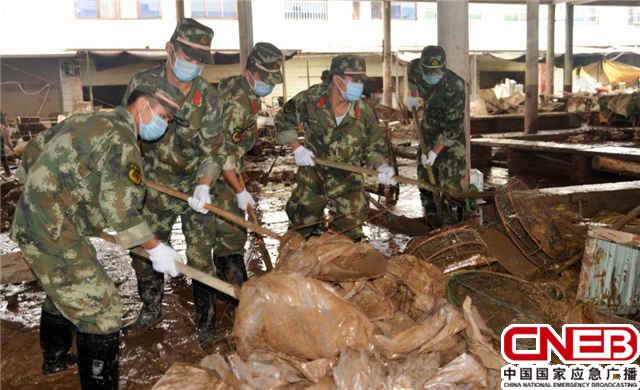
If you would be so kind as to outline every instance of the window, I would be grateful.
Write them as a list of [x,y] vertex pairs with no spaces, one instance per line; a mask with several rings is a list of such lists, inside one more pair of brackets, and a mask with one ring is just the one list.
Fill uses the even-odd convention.
[[636,25],[640,25],[640,7],[630,7],[629,10],[629,24]]
[[585,23],[593,24],[598,23],[597,11],[597,7],[591,7],[576,6],[574,9],[574,22]]
[[139,0],[139,18],[160,18],[161,14],[160,11],[160,7],[159,0]]
[[160,6],[160,0],[76,0],[76,16],[82,18],[113,19],[159,18],[161,17]]
[[425,4],[426,7],[424,11],[424,19],[429,20],[433,20],[437,19],[437,4],[433,3],[429,3]]
[[504,21],[513,22],[520,22],[527,21],[526,8],[525,6],[510,6],[504,14]]
[[221,18],[231,18],[229,19],[237,18],[237,0],[192,0],[191,4],[192,6],[192,17]]
[[[416,20],[416,2],[391,2],[391,19],[406,20]],[[383,9],[383,2],[379,1],[371,1],[371,19],[382,19]]]
[[285,0],[285,19],[292,20],[328,20],[328,7],[327,0]]
[[479,4],[469,4],[469,20],[474,21],[481,21],[482,19],[483,11],[482,13],[482,8],[477,5]]

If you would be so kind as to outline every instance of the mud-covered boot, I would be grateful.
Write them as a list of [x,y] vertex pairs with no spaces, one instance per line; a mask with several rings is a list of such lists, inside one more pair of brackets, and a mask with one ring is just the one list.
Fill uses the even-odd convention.
[[248,278],[246,268],[244,261],[244,256],[240,254],[231,255],[220,257],[214,257],[214,263],[216,267],[216,272],[218,277],[232,284],[241,286]]
[[83,390],[109,390],[118,388],[119,373],[118,366],[119,338],[119,332],[106,335],[100,335],[83,333],[77,332],[78,362],[81,386]]
[[198,342],[203,349],[206,349],[212,346],[215,340],[215,321],[216,317],[215,308],[215,290],[193,279],[192,284],[195,310],[196,312],[196,329]]
[[162,313],[162,304],[164,289],[164,274],[158,272],[154,272],[150,275],[145,277],[138,277],[138,292],[143,304],[140,312],[136,320],[132,323],[126,326],[125,332],[144,332],[156,324],[161,321]]
[[73,336],[73,326],[64,316],[49,313],[43,310],[41,315],[40,326],[40,343],[43,353],[43,362],[42,371],[45,375],[59,372],[64,370],[77,363],[77,357],[70,352]]

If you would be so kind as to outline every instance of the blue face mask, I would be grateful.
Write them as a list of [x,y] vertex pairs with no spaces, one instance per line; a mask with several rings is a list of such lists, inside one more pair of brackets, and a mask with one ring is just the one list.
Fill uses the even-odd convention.
[[172,69],[173,72],[177,79],[183,82],[190,82],[200,75],[204,67],[181,59],[176,56]]
[[262,97],[269,95],[273,90],[275,85],[269,84],[260,80],[255,80],[254,83],[254,92],[257,96]]
[[346,100],[350,102],[354,102],[360,99],[362,95],[363,91],[364,85],[363,83],[357,83],[349,81],[347,83],[345,92],[343,92],[343,96]]
[[155,141],[162,137],[166,130],[168,125],[168,123],[153,111],[149,105],[148,107],[152,114],[152,118],[150,122],[145,124],[142,120],[141,116],[139,117],[140,137],[142,139],[145,141]]
[[435,85],[439,83],[442,78],[442,74],[424,73],[423,75],[423,79],[427,84],[431,85]]

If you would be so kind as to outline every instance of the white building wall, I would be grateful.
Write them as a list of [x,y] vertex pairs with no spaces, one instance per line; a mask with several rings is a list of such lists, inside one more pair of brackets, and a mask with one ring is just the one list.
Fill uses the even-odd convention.
[[[113,20],[76,18],[74,0],[1,0],[0,5],[0,55],[34,55],[57,54],[82,49],[162,49],[174,29],[176,19],[175,0],[161,0],[161,19],[129,19]],[[284,20],[284,0],[253,0],[254,41],[271,41],[281,48],[320,53],[335,52],[380,52],[382,45],[382,20],[371,18],[371,1],[360,1],[360,18],[353,21],[353,3],[349,0],[328,0],[328,20],[320,21]],[[470,51],[490,50],[523,51],[526,45],[526,20],[506,21],[505,14],[524,14],[525,5],[481,4],[470,4]],[[598,23],[576,22],[574,39],[577,51],[586,46],[640,46],[640,25],[629,25],[629,7],[598,6]],[[435,15],[436,3],[416,3],[417,20],[392,20],[392,50],[419,50],[424,46],[438,41]],[[213,48],[219,50],[238,50],[238,32],[237,19],[198,19],[215,30]],[[562,52],[564,41],[564,5],[557,5],[556,47]],[[546,6],[541,6],[540,49],[546,48]],[[185,0],[185,15],[191,16],[191,0]],[[576,15],[580,15],[580,9],[588,10],[590,6],[576,6]],[[125,4],[138,0],[119,0]]]

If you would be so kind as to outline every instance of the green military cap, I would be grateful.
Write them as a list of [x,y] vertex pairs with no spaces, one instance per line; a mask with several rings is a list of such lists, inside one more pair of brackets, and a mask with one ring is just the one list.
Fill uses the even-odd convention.
[[157,101],[160,104],[173,116],[173,121],[181,126],[188,126],[189,122],[185,119],[181,117],[178,113],[185,99],[184,94],[178,89],[170,84],[165,78],[154,77],[144,81],[144,83],[137,86],[135,90],[141,92]]
[[171,42],[180,46],[188,56],[201,62],[207,64],[213,64],[213,57],[211,54],[211,45],[214,33],[212,29],[191,18],[186,18],[179,21],[171,38]]
[[444,49],[440,46],[435,46],[431,45],[424,48],[421,54],[421,64],[424,70],[435,69],[439,69],[443,68],[446,64],[446,57]]
[[331,74],[348,75],[366,77],[366,64],[365,59],[361,57],[356,55],[352,55],[340,55],[333,58],[331,63],[330,70]]
[[264,42],[257,42],[254,46],[248,56],[247,61],[247,67],[253,66],[259,71],[262,81],[273,85],[278,84],[283,82],[283,78],[281,70],[283,59],[283,54],[277,47],[272,44]]

